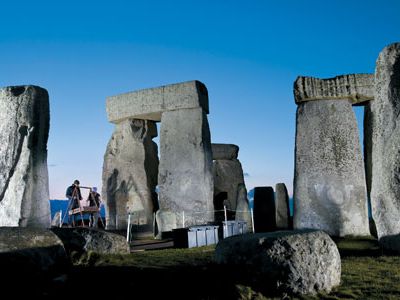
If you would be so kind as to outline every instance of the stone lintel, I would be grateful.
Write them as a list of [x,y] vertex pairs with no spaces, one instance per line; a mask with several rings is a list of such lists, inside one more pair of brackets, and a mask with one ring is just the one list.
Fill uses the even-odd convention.
[[109,97],[107,97],[106,107],[108,120],[113,123],[117,123],[128,118],[143,119],[155,121],[161,121],[161,116],[162,112],[183,109],[197,108],[200,107],[207,113],[209,112],[208,101],[208,94],[206,86],[197,80],[174,84],[131,92]]
[[327,79],[322,79],[311,77],[307,77],[299,76],[294,83],[294,95],[296,104],[303,102],[317,100],[324,100],[347,99],[354,105],[360,105],[364,102],[369,101],[374,99],[374,74],[351,74],[347,75],[343,75]]
[[238,158],[239,146],[232,144],[218,144],[214,143],[210,146],[212,146],[213,158],[215,160],[227,160],[236,159]]

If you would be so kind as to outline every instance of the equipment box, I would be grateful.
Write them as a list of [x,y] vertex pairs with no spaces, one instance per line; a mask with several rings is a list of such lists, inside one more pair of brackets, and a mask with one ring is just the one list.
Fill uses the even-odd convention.
[[231,220],[233,221],[224,221],[222,222],[223,226],[223,238],[226,238],[231,236],[238,235],[246,233],[246,228],[247,222],[243,221],[237,221]]
[[218,242],[218,226],[212,225],[204,225],[202,226],[194,226],[186,228],[180,228],[171,230],[173,234],[174,246],[177,248],[188,248],[199,247],[208,245],[217,244]]

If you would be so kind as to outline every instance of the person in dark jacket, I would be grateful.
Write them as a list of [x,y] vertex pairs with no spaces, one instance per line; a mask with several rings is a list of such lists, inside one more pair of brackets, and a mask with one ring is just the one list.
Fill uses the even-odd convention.
[[88,198],[90,207],[97,207],[98,211],[99,212],[93,213],[90,216],[90,221],[91,227],[98,227],[98,222],[100,207],[101,204],[100,195],[101,194],[97,193],[97,188],[95,187],[93,187],[90,192]]
[[[69,200],[68,209],[67,213],[71,210],[80,207],[79,202],[81,200],[82,200],[81,192],[79,187],[80,183],[79,180],[75,180],[73,184],[67,188],[66,192],[66,196]],[[71,219],[71,217],[68,213],[68,222],[70,226],[71,222],[72,220],[73,222],[73,216]]]

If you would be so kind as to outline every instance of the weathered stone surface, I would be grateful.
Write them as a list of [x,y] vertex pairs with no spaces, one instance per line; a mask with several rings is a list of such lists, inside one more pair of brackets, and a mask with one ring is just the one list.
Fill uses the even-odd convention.
[[184,222],[184,218],[183,213],[176,212],[163,210],[158,210],[156,213],[156,221],[157,225],[156,238],[161,239],[159,238],[163,238],[163,232],[169,232],[173,229],[178,228],[182,228],[187,225],[182,222]]
[[219,144],[213,143],[212,146],[213,159],[216,160],[231,160],[236,159],[238,158],[239,146],[232,144]]
[[[34,279],[30,276],[42,275],[42,273],[57,273],[68,265],[67,255],[62,243],[58,237],[49,230],[36,228],[10,227],[0,227],[0,258],[1,272],[10,276],[11,274],[18,273],[18,278],[22,283],[26,280],[30,281]],[[20,272],[15,272],[16,268]]]
[[370,102],[366,109],[365,123],[364,127],[365,143],[365,150],[367,177],[372,209],[372,213],[377,229],[378,237],[399,234],[400,228],[400,139],[400,43],[396,43],[384,48],[377,59],[375,75],[375,100]]
[[217,263],[237,266],[243,268],[245,272],[250,272],[250,276],[271,289],[286,293],[299,294],[314,294],[321,291],[330,292],[332,288],[340,284],[341,270],[341,259],[336,245],[327,234],[321,231],[302,230],[300,231],[282,231],[271,233],[263,233],[234,236],[220,241],[216,247],[215,256]]
[[102,194],[106,210],[106,219],[107,229],[122,229],[127,227],[127,218],[128,213],[134,213],[134,217],[139,219],[139,224],[144,231],[152,231],[153,223],[153,214],[156,203],[153,203],[152,195],[157,184],[158,164],[157,145],[151,139],[157,135],[157,129],[155,123],[151,121],[128,119],[117,124],[114,132],[108,144],[106,152],[104,156],[103,173],[103,189]]
[[253,201],[254,208],[253,215],[254,213],[254,222],[255,232],[259,233],[260,232],[268,232],[276,230],[276,209],[274,196],[274,192],[272,187],[254,187],[254,203]]
[[246,223],[246,232],[252,232],[252,223],[251,214],[249,206],[249,202],[247,196],[247,190],[245,184],[243,183],[244,184],[239,184],[237,190],[237,202],[235,218],[236,221],[245,221]]
[[400,234],[395,234],[397,235],[387,235],[383,236],[379,239],[379,243],[383,250],[387,253],[399,255],[400,253]]
[[11,226],[50,227],[49,189],[48,182],[47,157],[47,144],[49,128],[49,98],[46,90],[36,86],[14,86],[0,89],[0,219],[0,226]]
[[284,183],[277,183],[275,189],[275,194],[276,216],[276,223],[277,229],[288,229],[290,224],[289,225],[290,216],[289,203],[289,199],[287,189]]
[[237,204],[238,188],[240,184],[244,184],[244,179],[242,167],[240,161],[236,159],[231,160],[214,160],[213,165],[214,191],[214,195],[217,195],[221,192],[227,192],[227,209],[236,210]]
[[157,121],[161,121],[161,113],[167,111],[171,111],[183,109],[197,108],[201,107],[208,114],[208,94],[206,86],[202,83],[198,81],[190,81],[181,83],[168,85],[164,86],[136,91],[114,96],[107,98],[107,114],[109,122],[117,123],[128,118],[143,119]]
[[206,115],[201,107],[196,109],[188,109],[164,112],[162,118],[160,137],[160,155],[161,159],[159,169],[159,198],[160,210],[170,212],[176,215],[176,223],[168,223],[167,220],[159,220],[158,217],[163,215],[157,215],[157,220],[158,225],[163,224],[159,228],[160,232],[164,231],[168,231],[181,226],[182,212],[185,211],[186,226],[199,225],[204,224],[213,220],[213,185],[212,158],[209,127]]
[[305,77],[301,76],[297,78],[294,84],[294,94],[296,103],[298,104],[302,102],[317,100],[330,100],[337,99],[341,100],[345,99],[349,100],[352,104],[357,104],[372,100],[374,99],[374,74],[349,74],[327,79],[321,79],[310,77]]
[[92,228],[77,227],[75,228],[52,228],[53,233],[57,235],[64,245],[65,249],[69,255],[74,252],[81,254],[91,251],[103,254],[125,254],[130,252],[128,244],[124,236],[105,231]]
[[296,135],[295,170],[294,183],[294,228],[299,229],[308,228],[321,229],[332,235],[338,236],[355,235],[369,235],[366,194],[366,187],[363,160],[360,147],[357,123],[351,104],[346,100],[321,100],[302,103],[298,106],[297,112]]

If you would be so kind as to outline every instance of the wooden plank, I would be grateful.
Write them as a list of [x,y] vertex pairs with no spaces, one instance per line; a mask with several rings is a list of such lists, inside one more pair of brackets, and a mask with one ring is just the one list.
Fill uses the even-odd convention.
[[80,214],[88,214],[95,213],[100,211],[98,207],[94,206],[85,206],[87,207],[72,209],[74,210],[69,210],[69,215]]

